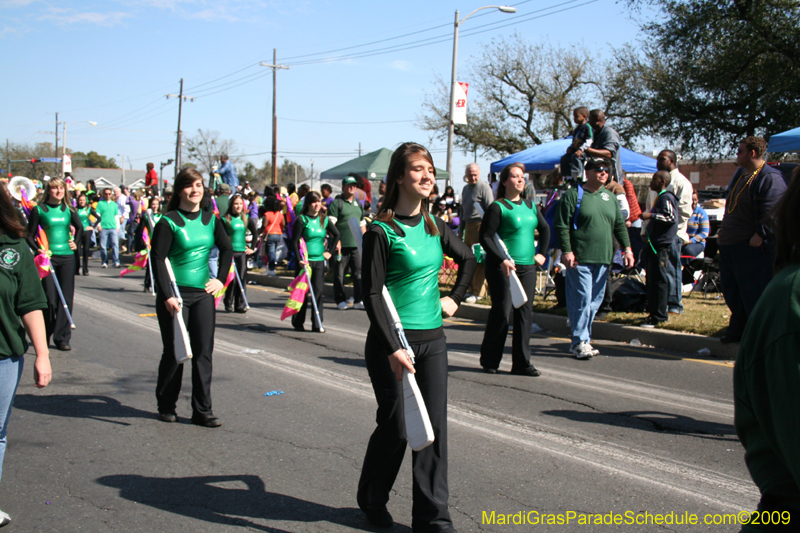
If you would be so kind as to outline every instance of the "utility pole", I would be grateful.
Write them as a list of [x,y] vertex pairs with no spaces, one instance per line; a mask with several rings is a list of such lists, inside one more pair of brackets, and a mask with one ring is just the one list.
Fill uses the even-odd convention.
[[9,146],[9,142],[8,137],[6,143],[6,148],[7,164],[6,173],[9,178],[12,177],[11,166],[10,168],[11,162],[10,157]]
[[273,91],[272,114],[272,184],[275,185],[278,183],[277,176],[277,126],[276,103],[276,75],[278,69],[289,69],[290,67],[286,65],[281,65],[277,64],[277,58],[276,49],[273,49],[273,64],[268,64],[262,60],[260,66],[271,68],[273,69]]
[[362,155],[362,149],[361,142],[359,142],[359,145],[358,152],[360,158]]
[[[58,123],[59,125],[58,118],[58,111],[55,114],[55,138],[54,157],[57,158],[58,156]],[[58,164],[57,161],[54,165],[54,175],[58,174]]]
[[182,138],[181,125],[182,103],[185,100],[194,101],[195,97],[184,96],[183,91],[183,78],[180,78],[180,91],[178,95],[172,94],[167,94],[166,98],[174,97],[179,99],[179,110],[178,119],[177,136],[174,177],[176,178],[180,168],[181,162],[181,150]]
[[311,169],[310,184],[310,188],[314,189],[313,188],[314,176],[314,160],[312,159],[310,160],[311,164]]

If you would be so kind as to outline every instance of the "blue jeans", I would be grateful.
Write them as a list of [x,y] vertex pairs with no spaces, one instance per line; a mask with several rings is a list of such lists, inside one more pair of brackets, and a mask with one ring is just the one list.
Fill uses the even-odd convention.
[[566,268],[566,302],[571,331],[571,348],[582,342],[587,342],[591,340],[591,332],[592,322],[603,300],[608,275],[609,265],[591,264],[580,264],[573,268]]
[[0,359],[0,479],[2,476],[2,467],[6,447],[8,422],[14,398],[23,370],[23,356]]
[[215,246],[210,250],[209,261],[209,269],[210,279],[216,279],[218,275],[219,261],[219,249]]
[[107,263],[107,247],[109,243],[108,240],[111,239],[110,246],[111,244],[111,261],[115,264],[119,262],[119,241],[118,228],[112,229],[101,229],[99,242],[101,258],[102,263]]
[[682,269],[680,257],[683,241],[677,236],[669,250],[669,268],[667,269],[668,295],[668,311],[679,314],[683,313],[682,296]]
[[268,270],[274,271],[276,266],[277,258],[277,251],[278,247],[282,240],[283,236],[278,234],[269,234],[266,241],[266,250],[268,258]]

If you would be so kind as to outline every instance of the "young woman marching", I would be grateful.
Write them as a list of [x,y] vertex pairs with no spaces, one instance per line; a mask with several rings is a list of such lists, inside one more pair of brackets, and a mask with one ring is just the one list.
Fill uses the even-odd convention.
[[[2,266],[0,270],[0,364],[0,473],[2,469],[6,445],[8,424],[16,391],[23,372],[24,355],[29,347],[25,335],[26,329],[32,342],[36,358],[33,369],[33,379],[36,387],[43,388],[51,381],[51,367],[42,310],[47,308],[47,301],[38,277],[36,266],[24,240],[25,228],[18,216],[5,183],[0,182],[0,258]],[[7,525],[11,520],[8,514],[0,511],[0,527]]]
[[[305,195],[302,209],[292,228],[292,241],[294,253],[300,264],[295,274],[300,274],[300,269],[310,264],[311,270],[311,285],[315,297],[320,320],[323,314],[322,301],[322,295],[324,287],[324,269],[325,261],[330,258],[330,254],[326,251],[325,239],[326,235],[330,236],[331,241],[328,245],[328,249],[334,249],[339,240],[340,235],[334,224],[321,212],[322,204],[320,195],[313,190]],[[303,331],[305,318],[311,295],[309,291],[299,312],[292,316],[292,324],[295,330]],[[305,241],[309,256],[300,261],[300,241],[301,237]],[[312,312],[312,331],[319,332],[321,325],[317,319],[316,315]]]
[[[231,240],[233,251],[233,259],[243,288],[246,288],[247,268],[248,256],[256,251],[246,246],[246,234],[249,230],[252,236],[257,234],[255,219],[250,218],[245,210],[243,199],[240,194],[236,194],[231,197],[228,208],[223,220],[226,231]],[[224,297],[225,311],[230,312],[234,310],[238,313],[246,313],[244,296],[241,291],[238,282],[234,279],[229,286]]]
[[[88,202],[88,198],[86,194],[80,194],[77,200],[77,213],[84,231],[81,239],[76,241],[78,246],[77,253],[82,269],[82,275],[89,276],[88,265],[88,260],[90,253],[95,228],[101,221],[101,217],[96,211]],[[94,217],[94,223],[89,217]],[[76,264],[76,274],[79,265]]]
[[[52,271],[57,278],[65,301],[71,314],[73,309],[74,279],[76,271],[76,258],[74,253],[77,248],[76,241],[80,242],[83,237],[83,225],[77,213],[67,204],[64,180],[60,178],[51,178],[45,186],[43,194],[44,202],[31,210],[27,227],[28,243],[37,255],[46,252],[36,243],[39,227],[45,232],[51,254],[50,260]],[[48,300],[48,309],[44,312],[48,343],[52,335],[56,348],[63,351],[70,351],[71,326],[58,293],[54,280],[49,275],[41,280]]]
[[[376,428],[369,441],[358,489],[358,503],[372,525],[389,528],[393,522],[386,506],[392,486],[402,463],[406,447],[402,402],[402,373],[405,368],[415,375],[429,414],[435,437],[433,444],[412,455],[413,485],[412,529],[416,532],[455,532],[448,509],[447,452],[447,353],[442,316],[452,316],[463,298],[476,267],[476,261],[471,251],[440,219],[435,219],[428,214],[428,199],[436,177],[433,161],[428,150],[417,143],[404,143],[393,154],[387,176],[387,194],[376,219],[363,238],[363,275],[364,301],[370,324],[365,347],[366,364],[378,403]],[[410,362],[389,322],[382,294],[384,284],[389,291],[416,357],[416,369]],[[438,276],[445,255],[452,257],[459,266],[456,283],[449,296],[439,299]]]
[[[156,225],[162,216],[161,209],[161,199],[155,195],[150,201],[149,207],[141,218],[140,225],[141,229],[137,230],[137,235],[141,236],[145,227],[146,227],[151,238],[151,247],[152,245],[152,238],[154,231]],[[151,292],[152,282],[150,272],[150,268],[146,268],[143,292]],[[148,260],[148,261],[152,261],[152,253]]]
[[[491,204],[481,223],[480,242],[486,253],[485,266],[486,278],[492,303],[481,348],[480,363],[486,373],[496,373],[502,358],[509,326],[513,315],[512,360],[511,374],[537,377],[541,374],[530,362],[530,337],[536,282],[536,266],[544,264],[547,245],[550,239],[550,230],[539,207],[532,206],[532,198],[522,199],[522,193],[525,187],[524,164],[514,163],[504,167],[500,175],[496,201]],[[513,308],[510,292],[509,278],[512,271],[516,272],[528,298],[520,308]],[[509,261],[494,240],[495,233],[503,241],[513,261]],[[533,232],[538,229],[542,250],[537,255]]]
[[[157,291],[156,308],[163,344],[163,352],[159,368],[156,393],[160,421],[177,423],[176,404],[180,393],[183,365],[176,362],[173,332],[173,317],[175,312],[181,312],[178,301],[171,293],[169,276],[165,264],[165,258],[170,261],[183,302],[182,311],[190,339],[192,351],[192,423],[207,427],[218,427],[222,423],[213,415],[210,391],[212,372],[212,355],[215,325],[214,293],[221,289],[230,267],[232,256],[231,242],[222,225],[211,212],[200,210],[204,192],[202,175],[194,169],[183,169],[174,182],[174,192],[166,208],[166,213],[156,225],[152,240],[151,252]],[[208,259],[211,248],[216,245],[219,249],[219,279],[209,279]]]

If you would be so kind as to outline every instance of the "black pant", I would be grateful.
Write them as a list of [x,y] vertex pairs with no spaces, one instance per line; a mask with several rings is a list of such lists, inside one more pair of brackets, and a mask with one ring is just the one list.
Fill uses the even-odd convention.
[[485,266],[485,273],[492,303],[481,348],[480,365],[486,368],[497,369],[502,359],[510,322],[513,320],[512,353],[512,371],[521,371],[530,366],[530,339],[536,281],[536,265],[517,265],[517,275],[528,297],[527,303],[517,309],[513,308],[509,286],[509,278],[503,273],[499,263],[487,262]]
[[773,277],[773,265],[775,254],[774,244],[766,244],[760,247],[750,247],[748,240],[732,245],[719,245],[720,261],[720,274],[721,288],[725,301],[731,312],[727,335],[740,338],[744,331],[748,319],[760,297]]
[[669,277],[669,269],[672,268],[670,261],[670,247],[668,244],[666,247],[656,248],[656,254],[649,246],[646,250],[646,265],[647,309],[651,318],[660,321],[668,321]]
[[[412,452],[413,490],[412,527],[415,532],[436,532],[449,530],[453,526],[447,506],[449,494],[447,476],[447,340],[443,337],[427,343],[411,344],[416,356],[416,379],[428,411],[435,437],[434,443],[418,452]],[[378,405],[376,417],[377,427],[370,438],[359,482],[357,499],[360,508],[365,511],[376,511],[384,508],[402,463],[407,445],[403,408],[403,394],[402,385],[391,370],[385,347],[379,340],[377,333],[371,328],[368,333],[365,348],[366,363]]]
[[362,302],[361,283],[361,255],[357,248],[352,248],[348,247],[341,250],[342,260],[338,262],[333,260],[334,286],[334,297],[337,304],[346,301],[347,299],[344,289],[344,279],[346,271],[349,265],[354,289],[354,302]]
[[[183,306],[182,313],[188,332],[193,355],[192,362],[192,404],[193,415],[213,415],[210,391],[212,375],[212,354],[214,341],[215,321],[214,296],[205,292],[182,290]],[[156,311],[161,333],[163,348],[162,357],[159,365],[156,394],[159,413],[174,413],[180,392],[184,365],[176,362],[175,356],[173,330],[173,317],[166,308],[164,298],[159,294],[156,300]]]
[[[235,311],[239,312],[244,311],[246,307],[243,294],[236,279],[233,279],[226,291],[224,298],[224,303],[226,310],[231,309],[232,304]],[[245,252],[234,252],[233,259],[236,265],[237,272],[242,283],[242,288],[246,287],[247,263],[247,256]]]
[[[319,313],[319,318],[321,321],[323,316],[322,297],[324,286],[324,261],[310,261],[311,273],[311,284]],[[294,327],[299,327],[303,326],[308,308],[311,304],[311,291],[309,291],[300,310],[292,316],[291,320]],[[321,325],[312,309],[312,329],[319,330]],[[295,274],[299,275],[300,271]]]
[[91,250],[91,239],[93,234],[93,230],[85,230],[80,240],[76,241],[77,248],[76,252],[76,256],[80,261],[80,263],[76,261],[76,266],[75,270],[77,275],[79,267],[82,267],[83,274],[88,274],[88,261]]
[[50,259],[52,273],[41,280],[48,302],[48,306],[44,314],[48,343],[52,335],[53,342],[58,345],[68,345],[71,338],[71,327],[52,276],[56,276],[66,303],[71,314],[73,309],[74,279],[76,268],[75,255],[53,255]]

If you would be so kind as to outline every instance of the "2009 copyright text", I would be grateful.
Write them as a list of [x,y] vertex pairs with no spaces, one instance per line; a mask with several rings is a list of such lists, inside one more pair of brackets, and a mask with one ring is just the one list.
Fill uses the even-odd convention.
[[790,513],[786,511],[760,512],[743,511],[736,513],[719,513],[699,515],[687,512],[675,512],[655,513],[636,511],[613,512],[592,514],[573,511],[549,513],[532,510],[526,513],[522,512],[512,513],[482,512],[482,524],[487,525],[531,526],[550,525],[589,525],[593,526],[634,525],[740,525],[748,524],[785,525],[790,524]]

